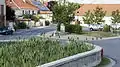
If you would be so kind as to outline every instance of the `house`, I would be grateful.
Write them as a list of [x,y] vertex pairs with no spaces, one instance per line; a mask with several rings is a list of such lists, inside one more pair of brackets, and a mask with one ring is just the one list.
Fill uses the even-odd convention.
[[0,0],[0,26],[6,26],[6,7],[5,0]]
[[[53,15],[51,10],[51,11],[47,8],[48,7],[43,4],[39,0],[31,0],[32,4],[35,5],[39,9],[39,13],[38,16],[40,16],[42,18],[40,20],[41,23],[44,25],[44,23],[46,21],[52,22],[52,15]],[[42,21],[41,21],[42,20]],[[44,22],[43,21],[44,21]]]
[[33,15],[38,14],[39,9],[35,6],[33,4],[32,5],[30,0],[29,0],[6,0],[6,4],[11,7],[11,8],[15,10],[15,14],[17,18],[18,17],[21,16],[25,14],[29,14]]
[[76,16],[75,15],[76,19],[77,19],[83,23],[84,23],[82,18],[83,16],[84,14],[85,16],[85,11],[86,13],[89,9],[92,13],[93,9],[96,9],[96,7],[100,7],[103,8],[103,11],[106,11],[106,16],[102,19],[105,20],[105,24],[106,24],[110,25],[112,22],[111,18],[113,17],[111,17],[112,11],[118,10],[116,9],[120,10],[120,4],[83,4],[80,8],[76,10],[75,14]]

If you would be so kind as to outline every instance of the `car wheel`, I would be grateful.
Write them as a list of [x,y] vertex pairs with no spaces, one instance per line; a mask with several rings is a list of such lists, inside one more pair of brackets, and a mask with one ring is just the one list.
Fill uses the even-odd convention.
[[90,31],[93,31],[93,28],[90,28]]
[[102,31],[104,29],[100,28],[99,27],[99,31]]
[[5,31],[5,35],[8,35],[7,31],[6,33]]

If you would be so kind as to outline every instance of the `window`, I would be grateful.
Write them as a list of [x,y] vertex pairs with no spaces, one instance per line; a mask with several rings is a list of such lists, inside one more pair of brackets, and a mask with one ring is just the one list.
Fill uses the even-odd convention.
[[29,9],[29,13],[30,15],[30,11]]
[[22,14],[24,15],[24,10],[22,10]]
[[32,11],[32,14],[34,14],[34,11]]

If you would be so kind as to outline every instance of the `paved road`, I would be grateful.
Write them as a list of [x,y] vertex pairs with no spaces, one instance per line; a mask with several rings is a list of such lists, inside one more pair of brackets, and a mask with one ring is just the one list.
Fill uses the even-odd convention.
[[116,39],[102,40],[98,41],[92,41],[92,43],[93,43],[102,47],[103,47],[104,51],[104,55],[105,55],[114,59],[117,63],[114,67],[120,67],[120,38],[116,38]]
[[0,40],[7,40],[20,39],[24,39],[29,38],[34,36],[39,35],[43,33],[45,33],[56,30],[54,26],[48,26],[50,27],[40,28],[34,28],[30,29],[18,30],[17,31],[12,34],[14,35],[2,35],[0,36]]

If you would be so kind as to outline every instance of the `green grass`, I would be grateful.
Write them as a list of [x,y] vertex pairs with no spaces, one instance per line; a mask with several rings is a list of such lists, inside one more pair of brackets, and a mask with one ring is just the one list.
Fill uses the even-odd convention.
[[93,31],[89,32],[82,32],[84,33],[80,35],[83,35],[87,36],[100,37],[112,37],[117,36],[117,35],[110,32],[97,31]]
[[104,66],[109,64],[110,62],[111,61],[107,58],[105,57],[103,57],[101,63],[95,67],[104,67]]
[[93,49],[95,47],[88,45],[85,44],[87,43],[81,42],[74,41],[74,40],[67,44],[65,44],[65,46],[60,45],[59,41],[42,38],[33,38],[27,41],[16,42],[12,42],[0,43],[0,45],[3,45],[1,46],[0,47],[0,67],[36,67],[36,66],[51,62],[52,61],[53,61],[63,58],[77,54],[83,52],[89,51]]

